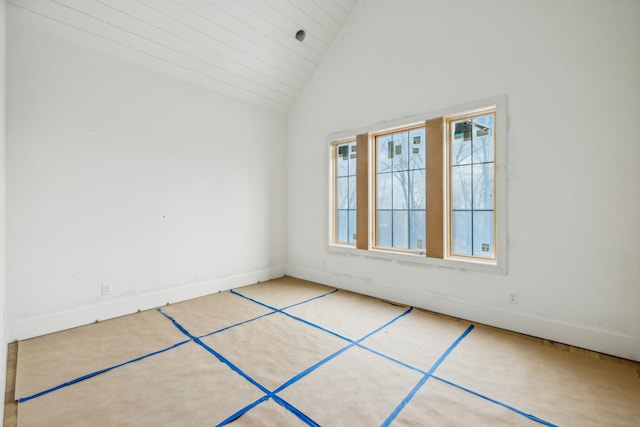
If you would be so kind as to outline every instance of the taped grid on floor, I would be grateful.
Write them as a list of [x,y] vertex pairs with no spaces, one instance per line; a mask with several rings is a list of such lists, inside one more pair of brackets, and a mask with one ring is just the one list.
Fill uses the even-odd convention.
[[[471,325],[442,353],[438,359],[428,370],[424,370],[375,350],[363,344],[365,340],[387,328],[413,311],[412,306],[397,316],[356,340],[350,338],[298,316],[285,311],[339,292],[335,289],[329,292],[292,304],[283,308],[277,308],[233,290],[229,293],[271,310],[266,313],[216,330],[199,336],[194,335],[178,322],[180,321],[162,309],[158,309],[176,328],[188,338],[173,345],[128,361],[87,374],[53,387],[19,399],[20,404],[124,366],[164,353],[192,341],[259,390],[264,395],[217,423],[222,426],[232,422],[270,399],[277,403],[308,425],[320,425],[316,421],[279,395],[283,391],[322,366],[353,348],[357,347],[400,366],[420,374],[421,378],[385,419],[379,422],[384,426],[391,425],[420,389],[431,379],[490,402],[532,421],[549,426],[554,424],[518,409],[512,406],[435,375],[435,371],[475,327]],[[275,314],[280,314],[344,341],[346,345],[283,382],[280,386],[270,389],[262,384],[239,367],[234,362],[206,343],[202,339]]]

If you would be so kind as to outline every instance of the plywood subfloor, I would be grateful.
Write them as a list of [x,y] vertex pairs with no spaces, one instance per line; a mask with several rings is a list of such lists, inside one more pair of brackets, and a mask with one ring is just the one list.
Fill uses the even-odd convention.
[[459,320],[292,278],[283,278],[141,313],[18,343],[15,395],[20,402],[12,424],[10,411],[5,413],[5,426],[69,426],[222,425],[252,426],[341,425],[533,426],[537,425],[616,426],[640,426],[640,378],[637,364],[610,358],[595,358],[588,352],[570,352],[530,338]]

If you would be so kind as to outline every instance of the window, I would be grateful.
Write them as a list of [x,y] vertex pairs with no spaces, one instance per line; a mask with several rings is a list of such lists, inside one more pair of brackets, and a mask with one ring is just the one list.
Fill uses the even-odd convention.
[[449,220],[448,241],[449,255],[495,259],[495,144],[494,137],[495,111],[491,111],[462,116],[447,118],[449,158],[449,177],[448,182],[449,198]]
[[414,117],[413,121],[400,122],[381,130],[372,129],[357,135],[331,142],[332,175],[331,243],[357,247],[374,256],[410,255],[409,261],[420,259],[445,265],[459,265],[471,262],[479,269],[496,265],[504,272],[504,253],[501,249],[506,241],[505,209],[506,185],[504,174],[499,174],[498,166],[506,160],[504,146],[505,121],[504,98],[498,98],[495,103],[477,104],[469,108],[453,109],[439,116]]
[[335,228],[333,241],[337,243],[354,245],[356,240],[356,191],[357,149],[355,140],[334,143],[332,149],[333,153],[332,157],[334,166],[335,176],[334,200],[335,212],[335,216],[334,220]]
[[426,223],[425,132],[424,125],[374,136],[376,159],[376,214],[375,218],[376,230],[375,247],[392,248],[403,250],[424,251],[426,240]]

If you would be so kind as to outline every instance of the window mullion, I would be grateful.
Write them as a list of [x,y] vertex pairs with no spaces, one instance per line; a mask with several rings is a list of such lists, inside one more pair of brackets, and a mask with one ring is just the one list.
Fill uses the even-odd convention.
[[426,256],[433,258],[443,258],[444,254],[443,243],[444,236],[443,207],[443,152],[444,118],[441,117],[425,121],[426,147],[426,234],[427,241],[426,250]]
[[357,163],[356,172],[356,249],[369,249],[369,198],[369,190],[368,186],[369,182],[368,170],[369,166],[368,162],[369,136],[366,132],[365,134],[357,135],[356,140]]

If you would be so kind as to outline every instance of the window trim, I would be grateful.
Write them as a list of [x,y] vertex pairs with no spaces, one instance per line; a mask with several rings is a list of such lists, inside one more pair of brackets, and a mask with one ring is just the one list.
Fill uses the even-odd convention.
[[[375,208],[374,185],[375,175],[367,171],[368,222],[367,227],[367,246],[362,248],[336,243],[332,236],[335,229],[333,195],[333,161],[326,162],[332,165],[328,173],[329,189],[328,230],[330,237],[327,249],[329,253],[338,255],[391,260],[399,263],[418,264],[426,267],[447,268],[463,271],[473,271],[497,274],[507,274],[507,230],[508,226],[507,201],[507,101],[506,95],[502,95],[421,114],[417,114],[352,130],[333,133],[327,136],[326,141],[330,144],[336,141],[353,140],[356,135],[365,135],[370,149],[367,156],[369,164],[374,160],[371,135],[379,134],[413,126],[437,118],[443,119],[442,134],[442,145],[444,152],[442,156],[442,178],[443,204],[442,208],[443,222],[441,235],[443,247],[442,259],[418,254],[411,252],[403,252],[397,249],[386,250],[376,249],[373,245],[375,222],[371,220]],[[495,260],[487,260],[480,258],[464,258],[457,256],[448,256],[448,232],[450,220],[447,206],[449,202],[447,175],[448,165],[447,153],[448,149],[446,119],[488,110],[495,107],[495,135],[494,158],[495,184],[494,205],[495,225],[494,230]],[[332,150],[328,150],[330,156],[334,155]],[[427,251],[429,247],[429,240],[427,236]],[[362,232],[358,226],[358,236]],[[358,204],[358,216],[360,208]]]
[[[338,222],[338,215],[337,202],[338,192],[337,188],[338,184],[337,167],[337,147],[340,145],[356,142],[356,138],[352,136],[331,141],[330,146],[330,182],[329,189],[330,187],[329,197],[331,209],[330,217],[329,238],[330,244],[351,248],[355,248],[357,244],[353,243],[343,242],[338,241],[338,230],[337,226]],[[357,204],[357,190],[356,188],[356,202]],[[358,213],[356,204],[356,215]],[[357,173],[357,165],[356,167],[356,175]]]
[[494,253],[494,257],[487,257],[459,254],[452,253],[452,238],[453,234],[452,219],[453,214],[452,201],[452,187],[451,183],[453,166],[451,162],[452,138],[451,139],[453,122],[485,115],[493,114],[494,118],[494,123],[498,123],[496,106],[491,106],[486,108],[460,114],[451,115],[443,117],[445,124],[445,142],[446,146],[445,153],[446,174],[445,179],[445,186],[447,194],[445,198],[445,206],[447,221],[445,243],[445,257],[450,259],[473,260],[495,263],[499,254],[501,249],[498,245],[497,238],[497,232],[498,216],[496,208],[497,201],[496,192],[498,186],[497,183],[496,151],[497,145],[497,130],[495,124],[494,127],[494,150],[493,161],[494,165],[493,206],[493,231]]
[[[378,155],[377,138],[401,132],[409,132],[416,129],[425,128],[423,121],[378,132],[369,132],[369,144],[372,154],[372,162],[370,186],[372,195],[372,203],[369,218],[371,218],[372,238],[369,247],[374,250],[387,251],[425,256],[425,249],[416,249],[387,247],[378,245],[378,226],[377,228],[378,214],[377,198],[378,190],[378,173],[377,169],[378,159]],[[425,245],[428,249],[428,239],[425,238]],[[425,163],[425,171],[426,169],[426,161]]]

